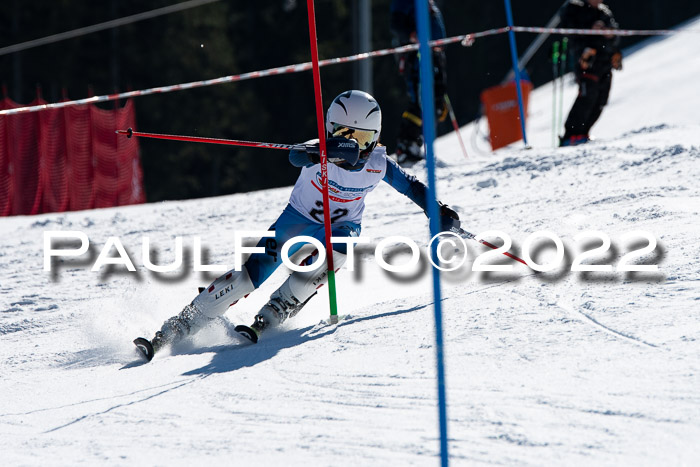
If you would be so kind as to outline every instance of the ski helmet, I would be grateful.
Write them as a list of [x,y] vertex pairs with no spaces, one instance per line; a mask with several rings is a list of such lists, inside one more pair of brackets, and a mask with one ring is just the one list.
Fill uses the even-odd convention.
[[381,130],[381,110],[376,100],[368,93],[358,90],[352,90],[341,93],[334,99],[328,109],[326,116],[326,128],[328,137],[341,136],[354,139],[358,142],[360,149],[360,161],[353,167],[360,167],[364,165],[377,144]]

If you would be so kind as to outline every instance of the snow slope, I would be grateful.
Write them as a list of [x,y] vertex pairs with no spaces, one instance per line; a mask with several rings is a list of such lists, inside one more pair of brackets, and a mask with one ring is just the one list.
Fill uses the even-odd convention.
[[[165,264],[174,258],[174,236],[184,237],[187,263],[191,264],[193,237],[201,235],[209,263],[233,265],[233,231],[266,228],[286,204],[291,187],[216,198],[0,220],[0,465],[126,465],[186,465],[196,461],[237,465],[437,465],[439,454],[432,296],[426,263],[414,274],[391,276],[377,267],[370,249],[363,249],[354,270],[339,274],[339,306],[344,318],[337,327],[318,324],[327,317],[328,301],[325,289],[296,317],[252,347],[229,333],[233,323],[247,323],[286,275],[281,269],[258,291],[228,311],[227,319],[144,365],[138,361],[130,340],[139,335],[151,336],[164,320],[177,312],[213,277],[191,272],[191,265],[166,278],[143,269],[141,237],[149,236]],[[551,230],[567,244],[566,267],[536,276],[519,264],[512,273],[476,274],[465,268],[443,275],[449,442],[452,464],[558,464],[697,465],[700,454],[699,200],[700,130],[696,77],[700,71],[700,56],[685,35],[654,41],[625,60],[625,71],[616,75],[610,104],[594,131],[598,141],[577,148],[551,149],[551,86],[534,91],[529,126],[533,150],[513,148],[463,159],[453,134],[437,142],[439,196],[459,211],[466,229],[475,233],[496,229],[509,233],[518,249],[530,232]],[[569,270],[578,232],[600,230],[612,238],[613,250],[595,259],[615,266],[623,254],[645,243],[621,240],[624,233],[644,229],[658,238],[658,248],[643,261],[659,264],[659,273],[574,273]],[[424,247],[428,239],[425,216],[410,202],[385,185],[369,196],[362,234],[376,241],[394,235],[408,235]],[[83,230],[93,245],[90,256],[61,262],[54,274],[43,272],[43,233],[48,230]],[[110,235],[120,237],[139,272],[126,274],[121,267],[97,273],[89,269]],[[545,247],[536,258],[544,263],[554,255]],[[567,111],[576,89],[568,84]],[[470,245],[471,257],[483,250]]]

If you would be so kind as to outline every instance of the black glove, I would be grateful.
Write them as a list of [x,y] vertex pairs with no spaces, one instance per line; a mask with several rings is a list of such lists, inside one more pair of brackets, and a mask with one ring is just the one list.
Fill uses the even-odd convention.
[[359,161],[360,155],[359,143],[355,139],[339,136],[339,137],[326,138],[326,144],[328,155],[328,162],[338,164],[347,162],[349,165],[354,166]]
[[442,216],[447,216],[453,219],[458,220],[459,220],[459,216],[456,211],[452,209],[447,205],[439,201],[438,200],[439,210],[439,214]]
[[438,201],[440,219],[441,231],[448,231],[453,228],[459,228],[460,224],[459,215],[452,209],[448,205],[441,203],[443,202]]
[[[440,221],[440,228],[441,232],[449,231],[453,228],[459,229],[461,224],[459,219],[459,215],[452,209],[447,205],[439,201],[438,202],[438,213]],[[428,215],[427,209],[424,214]]]
[[314,164],[319,164],[320,162],[320,152],[318,143],[314,146],[307,146],[306,152],[307,152],[310,161]]
[[[332,137],[326,139],[327,159],[329,163],[343,163],[347,162],[351,165],[355,165],[359,159],[359,146],[356,140],[352,139],[347,139],[343,137]],[[320,162],[320,152],[319,143],[306,146],[306,151],[311,161],[315,164]]]

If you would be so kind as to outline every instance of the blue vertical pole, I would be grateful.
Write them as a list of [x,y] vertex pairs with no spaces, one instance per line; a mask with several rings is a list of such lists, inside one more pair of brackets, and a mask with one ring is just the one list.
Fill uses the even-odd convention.
[[[420,93],[423,122],[423,131],[426,148],[426,163],[428,175],[428,187],[427,200],[431,237],[439,233],[440,227],[435,178],[435,161],[433,147],[436,131],[432,54],[429,42],[431,36],[430,31],[430,20],[427,0],[415,0],[417,32],[420,45],[419,49],[420,57]],[[435,319],[437,370],[437,379],[440,437],[441,465],[445,467],[448,465],[447,423],[444,359],[443,354],[443,337],[440,280],[440,272],[437,268],[433,268],[434,315]],[[431,256],[437,265],[437,241],[432,243]]]
[[512,28],[514,24],[513,19],[511,4],[510,0],[504,0],[508,26],[511,28],[508,32],[513,66],[515,77],[517,94],[518,100],[520,121],[523,139],[525,146],[529,147],[526,134],[526,128],[524,107],[521,86],[521,78],[520,69],[518,63],[517,46],[516,48],[515,34]]

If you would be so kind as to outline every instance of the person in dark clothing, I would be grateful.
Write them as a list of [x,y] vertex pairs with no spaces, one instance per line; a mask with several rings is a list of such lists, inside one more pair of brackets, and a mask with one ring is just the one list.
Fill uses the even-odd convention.
[[[588,143],[590,130],[600,116],[604,107],[608,101],[612,80],[612,69],[622,70],[622,58],[619,48],[619,37],[611,35],[582,35],[570,38],[571,52],[576,59],[574,72],[579,88],[578,96],[565,123],[565,134],[560,140],[560,147]],[[617,29],[618,25],[609,7],[600,0],[569,0],[561,12],[562,27],[582,29]]]
[[[422,126],[422,114],[420,96],[419,56],[417,50],[399,55],[398,60],[399,71],[405,81],[409,103],[401,118],[396,150],[397,162],[404,166],[409,166],[424,158]],[[415,12],[415,0],[392,0],[390,8],[391,16],[391,29],[394,46],[405,45],[418,42],[417,38]],[[434,48],[433,54],[435,104],[438,121],[444,121],[447,116],[447,109],[445,100],[446,86],[446,65],[445,52],[439,48]],[[433,0],[429,0],[431,40],[440,39],[446,37],[446,33],[442,14]]]

